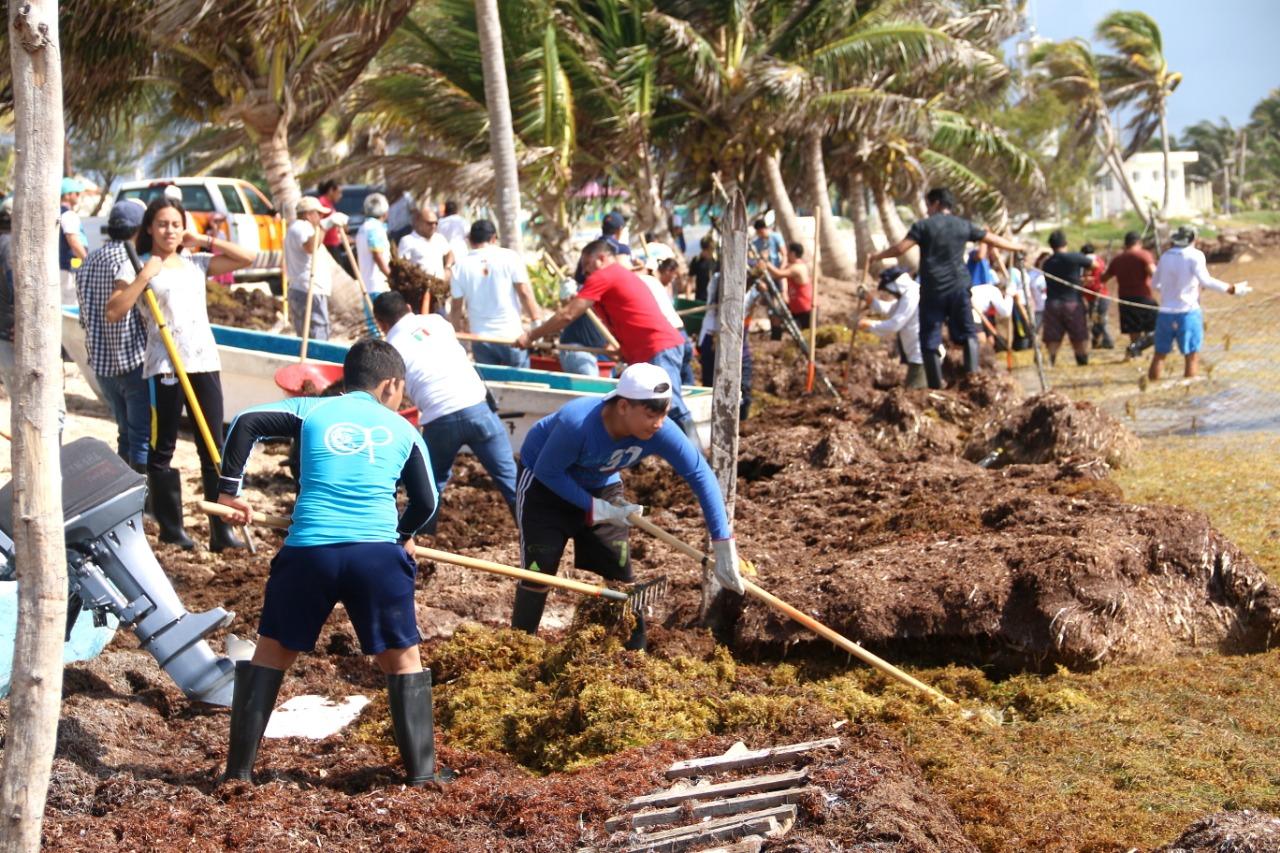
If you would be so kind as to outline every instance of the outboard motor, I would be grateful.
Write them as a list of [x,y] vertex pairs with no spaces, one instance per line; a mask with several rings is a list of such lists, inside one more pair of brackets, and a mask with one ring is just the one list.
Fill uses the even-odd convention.
[[[146,493],[145,478],[132,470],[105,442],[85,437],[61,447],[64,517],[69,590],[68,637],[81,609],[92,611],[95,625],[105,625],[108,613],[135,633],[142,648],[149,653],[190,699],[223,706],[230,706],[235,665],[229,658],[216,656],[204,639],[209,633],[229,625],[235,615],[217,607],[196,615],[186,610],[144,536],[142,519]],[[13,484],[9,482],[0,491],[0,574],[13,572],[12,520]]]

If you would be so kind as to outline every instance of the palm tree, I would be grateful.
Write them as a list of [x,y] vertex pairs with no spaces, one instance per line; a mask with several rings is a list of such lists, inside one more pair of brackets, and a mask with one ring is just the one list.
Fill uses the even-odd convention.
[[1106,167],[1119,184],[1137,213],[1146,220],[1152,213],[1139,199],[1126,171],[1109,111],[1098,61],[1087,43],[1080,38],[1066,41],[1039,45],[1029,55],[1029,64],[1036,74],[1035,85],[1052,93],[1075,110],[1078,117],[1074,126],[1076,144],[1088,144],[1096,147]]
[[502,28],[496,0],[475,0],[477,30],[480,40],[485,97],[489,121],[490,153],[494,164],[495,180],[495,207],[498,213],[500,238],[503,246],[519,251],[521,244],[519,225],[520,197],[514,135],[503,45]]
[[1099,57],[1103,93],[1109,106],[1132,106],[1136,111],[1129,125],[1132,135],[1126,155],[1142,149],[1158,127],[1161,139],[1164,186],[1160,212],[1162,217],[1167,217],[1170,194],[1170,142],[1167,124],[1167,99],[1182,81],[1182,74],[1169,69],[1163,50],[1161,31],[1155,21],[1146,13],[1117,11],[1107,16],[1097,27],[1097,36],[1111,45],[1118,55]]
[[276,205],[290,219],[300,192],[289,150],[290,137],[305,132],[349,89],[411,7],[413,0],[156,0],[64,0],[59,4],[63,52],[76,58],[67,68],[74,83],[66,89],[66,106],[75,128],[98,127],[113,120],[130,121],[141,103],[162,104],[175,121],[211,129],[206,140],[214,150],[228,152],[249,142],[255,149]]

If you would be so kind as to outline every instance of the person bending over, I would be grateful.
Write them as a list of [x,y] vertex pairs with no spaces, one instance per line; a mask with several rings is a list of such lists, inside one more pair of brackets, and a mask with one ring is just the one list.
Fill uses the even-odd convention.
[[[226,780],[252,781],[251,770],[285,672],[301,652],[310,652],[336,603],[342,602],[365,654],[373,656],[386,679],[394,736],[411,786],[446,780],[435,768],[430,670],[422,670],[414,602],[414,535],[434,514],[438,506],[428,451],[416,429],[397,414],[405,389],[405,363],[394,347],[385,341],[363,340],[352,346],[343,364],[347,392],[339,397],[298,397],[247,409],[233,421],[227,438],[218,502],[237,510],[236,521],[248,523],[252,508],[241,495],[243,473],[252,447],[263,438],[295,438],[301,445],[300,490],[285,543],[272,561],[259,626],[259,643],[251,660],[236,663]],[[403,513],[397,511],[397,483],[402,481],[409,499]]]
[[[695,492],[714,545],[716,577],[723,586],[741,595],[744,591],[734,539],[718,485],[707,461],[677,426],[667,419],[673,390],[666,371],[651,363],[634,363],[624,370],[615,389],[603,398],[580,398],[539,421],[528,433],[521,449],[516,511],[524,569],[555,576],[567,541],[574,541],[575,566],[614,581],[630,582],[633,576],[628,543],[629,515],[643,512],[643,507],[625,502],[620,473],[652,453],[666,460]],[[549,588],[522,581],[517,587],[511,627],[533,634],[538,630]],[[625,647],[643,650],[646,638],[644,618],[638,614],[636,627]]]

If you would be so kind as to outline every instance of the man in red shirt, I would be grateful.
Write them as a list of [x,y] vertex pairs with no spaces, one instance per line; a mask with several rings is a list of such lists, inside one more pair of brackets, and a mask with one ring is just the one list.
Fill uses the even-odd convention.
[[587,245],[582,252],[580,267],[587,279],[579,292],[549,319],[517,338],[515,346],[528,349],[534,340],[554,336],[592,307],[619,342],[622,358],[629,364],[648,362],[663,368],[670,378],[672,388],[671,417],[691,439],[696,439],[696,432],[690,412],[682,399],[681,367],[684,353],[684,338],[664,316],[649,288],[630,270],[620,264],[613,246],[603,237]]
[[1140,235],[1131,231],[1124,238],[1125,250],[1112,259],[1102,276],[1103,283],[1116,277],[1119,300],[1151,306],[1147,308],[1121,303],[1119,308],[1120,326],[1121,333],[1128,335],[1131,343],[1126,352],[1126,358],[1133,358],[1144,349],[1143,338],[1150,340],[1155,328],[1158,304],[1151,287],[1152,277],[1156,266],[1154,257],[1142,247]]
[[[349,275],[354,276],[354,272],[349,267],[349,262],[342,247],[339,228],[344,226],[335,225],[324,232],[322,243],[333,258]],[[336,205],[343,195],[341,187],[336,180],[328,179],[318,185],[317,198],[326,217],[337,209]]]
[[1090,292],[1083,295],[1087,311],[1092,321],[1091,326],[1092,348],[1097,349],[1112,349],[1114,344],[1107,328],[1107,323],[1110,306],[1109,292],[1102,278],[1105,265],[1092,243],[1086,243],[1081,247],[1080,253],[1094,257],[1093,266],[1083,273],[1082,284]]
[[[789,311],[800,329],[808,329],[811,321],[813,298],[812,284],[807,264],[802,260],[804,249],[803,245],[797,242],[787,244],[785,266],[778,267],[765,260],[764,264],[772,276],[783,284],[785,297]],[[780,323],[771,328],[771,340],[781,340],[783,330]]]

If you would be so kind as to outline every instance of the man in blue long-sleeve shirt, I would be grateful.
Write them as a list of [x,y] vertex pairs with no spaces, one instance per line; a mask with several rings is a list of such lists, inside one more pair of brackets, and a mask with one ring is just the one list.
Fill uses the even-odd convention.
[[[300,490],[286,542],[272,562],[259,628],[260,641],[251,662],[237,663],[226,779],[251,780],[251,769],[285,672],[300,652],[311,651],[335,603],[343,602],[365,654],[372,655],[386,676],[393,729],[410,785],[440,781],[435,771],[430,672],[422,670],[414,603],[415,562],[413,536],[437,510],[437,495],[427,449],[418,431],[397,414],[405,389],[405,363],[394,347],[383,341],[361,341],[351,348],[343,364],[347,394],[331,398],[294,398],[245,410],[233,421],[224,447],[219,502],[237,510],[240,523],[247,523],[252,508],[240,496],[242,475],[253,445],[267,437],[295,438],[300,443]],[[397,482],[405,485],[409,501],[403,513],[396,511]]]
[[[743,590],[735,544],[721,493],[709,465],[679,427],[666,419],[672,391],[669,377],[661,367],[643,362],[630,365],[621,375],[617,388],[602,399],[586,398],[575,400],[538,422],[527,434],[520,453],[516,513],[522,548],[522,563],[525,569],[555,576],[567,541],[574,541],[575,565],[611,580],[628,582],[633,579],[627,543],[630,514],[643,512],[643,507],[625,502],[619,473],[652,453],[666,460],[691,487],[699,502],[715,548],[715,575],[722,585],[740,594]],[[535,634],[542,617],[548,587],[523,582],[518,586],[511,626]],[[645,626],[641,615],[626,648],[644,649]]]

